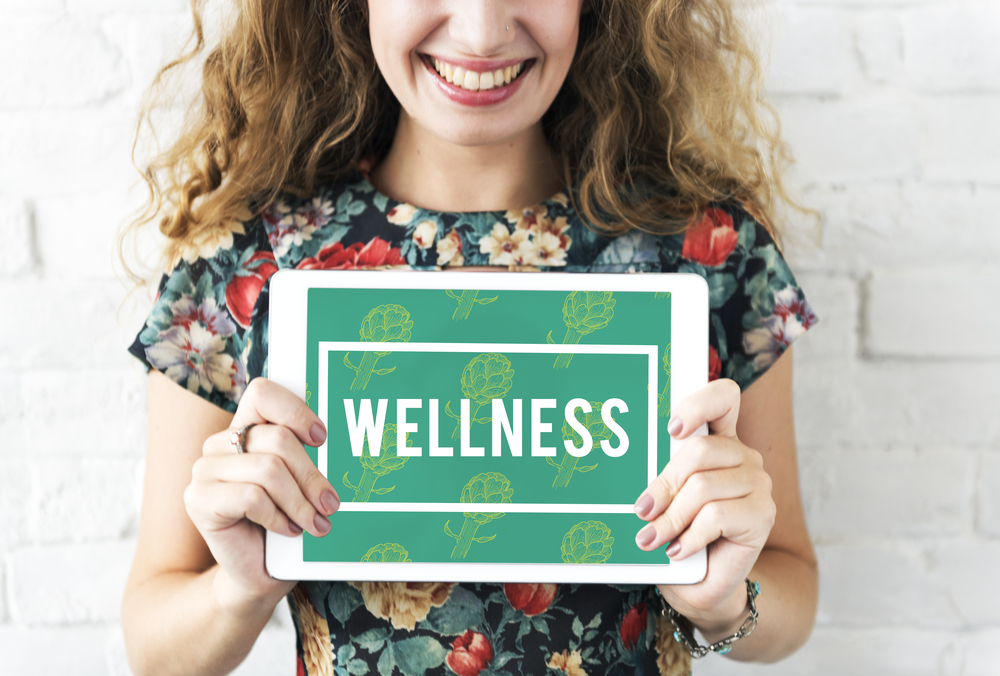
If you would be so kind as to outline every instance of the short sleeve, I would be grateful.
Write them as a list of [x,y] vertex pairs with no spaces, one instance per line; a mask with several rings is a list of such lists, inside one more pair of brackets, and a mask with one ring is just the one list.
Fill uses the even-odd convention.
[[209,256],[199,257],[196,250],[184,255],[170,272],[162,277],[155,302],[143,328],[129,348],[129,352],[143,362],[147,369],[156,369],[187,390],[230,412],[234,413],[248,381],[248,364],[253,362],[252,354],[257,353],[254,337],[262,325],[266,331],[266,320],[262,323],[258,301],[271,274],[278,269],[266,239],[245,234],[241,223],[240,228],[216,235],[219,241],[208,247],[201,243],[201,252],[208,250]]
[[805,296],[769,231],[741,203],[734,200],[707,209],[702,221],[685,233],[678,272],[695,272],[705,277],[709,287],[710,320],[709,379],[731,378],[744,390],[759,378],[795,340],[818,321]]

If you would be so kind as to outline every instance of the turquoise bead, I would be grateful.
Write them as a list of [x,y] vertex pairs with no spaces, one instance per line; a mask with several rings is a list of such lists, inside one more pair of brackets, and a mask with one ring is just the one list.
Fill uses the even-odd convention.
[[676,642],[682,642],[682,638],[678,631],[673,632],[673,636]]
[[754,584],[755,595],[760,595],[761,591],[761,589],[760,585],[758,581],[756,581],[752,584]]
[[718,654],[723,655],[724,655],[728,653],[732,650],[732,646],[730,645],[726,645],[718,651]]

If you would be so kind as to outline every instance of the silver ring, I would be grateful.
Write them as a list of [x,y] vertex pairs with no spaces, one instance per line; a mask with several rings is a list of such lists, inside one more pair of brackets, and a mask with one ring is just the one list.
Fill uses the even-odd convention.
[[230,438],[231,443],[237,454],[243,454],[247,453],[246,444],[248,430],[257,424],[255,423],[250,423],[243,426],[232,432]]

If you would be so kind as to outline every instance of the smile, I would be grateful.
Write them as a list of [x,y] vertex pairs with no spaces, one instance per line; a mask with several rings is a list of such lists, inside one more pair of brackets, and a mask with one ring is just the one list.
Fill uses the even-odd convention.
[[436,72],[441,79],[454,86],[469,91],[484,91],[506,87],[517,80],[534,61],[533,59],[489,70],[477,71],[447,62],[431,56],[424,56],[425,63]]

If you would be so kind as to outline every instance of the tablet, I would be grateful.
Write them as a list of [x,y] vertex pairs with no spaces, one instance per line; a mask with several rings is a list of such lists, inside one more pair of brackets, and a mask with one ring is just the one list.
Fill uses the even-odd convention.
[[500,274],[491,272],[351,271],[287,271],[277,272],[270,280],[269,377],[302,398],[328,427],[327,442],[306,451],[338,492],[342,503],[327,537],[266,535],[266,568],[274,578],[290,580],[347,580],[649,584],[696,583],[706,575],[706,552],[672,563],[663,548],[644,553],[633,539],[644,523],[633,513],[634,501],[681,447],[666,431],[671,405],[706,384],[708,371],[708,287],[703,277],[689,274]]

